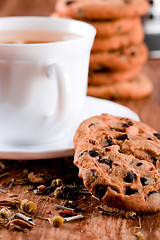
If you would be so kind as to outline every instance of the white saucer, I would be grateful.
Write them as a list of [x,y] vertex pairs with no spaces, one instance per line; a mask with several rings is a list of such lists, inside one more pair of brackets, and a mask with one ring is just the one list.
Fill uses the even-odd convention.
[[19,146],[15,147],[6,145],[0,145],[0,159],[23,160],[45,159],[62,157],[73,156],[74,152],[72,141],[76,129],[82,121],[92,116],[99,115],[102,113],[107,113],[118,116],[131,118],[131,119],[135,120],[139,120],[139,118],[136,113],[135,113],[129,109],[128,108],[116,103],[106,100],[90,97],[86,97],[80,113],[77,119],[72,125],[72,126],[68,131],[63,139],[59,141],[58,140],[56,144],[54,143],[56,142],[38,146]]

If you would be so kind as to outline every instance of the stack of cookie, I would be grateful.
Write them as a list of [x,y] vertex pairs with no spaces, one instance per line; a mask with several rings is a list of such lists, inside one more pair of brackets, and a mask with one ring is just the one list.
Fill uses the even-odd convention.
[[149,4],[147,0],[106,0],[108,1],[100,0],[58,0],[56,6],[56,13],[60,17],[65,17],[77,19],[85,21],[93,25],[97,29],[97,34],[92,49],[90,61],[88,87],[88,95],[101,98],[112,99],[119,98],[123,99],[128,98],[141,98],[150,95],[153,89],[151,81],[142,73],[142,69],[148,57],[148,50],[143,41],[144,39],[144,33],[141,21],[141,16],[145,14],[149,9]]

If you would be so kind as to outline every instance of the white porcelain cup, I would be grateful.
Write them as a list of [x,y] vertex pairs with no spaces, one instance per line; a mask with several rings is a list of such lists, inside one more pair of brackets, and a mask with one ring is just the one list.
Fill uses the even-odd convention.
[[37,44],[0,44],[0,144],[12,144],[25,145],[46,143],[50,141],[57,141],[65,136],[65,132],[77,116],[86,94],[88,73],[89,57],[96,31],[92,26],[86,23],[74,20],[64,19],[54,19],[47,17],[8,17],[6,18],[0,18],[0,35],[1,31],[26,30],[43,30],[56,31],[77,34],[78,38],[63,41]]

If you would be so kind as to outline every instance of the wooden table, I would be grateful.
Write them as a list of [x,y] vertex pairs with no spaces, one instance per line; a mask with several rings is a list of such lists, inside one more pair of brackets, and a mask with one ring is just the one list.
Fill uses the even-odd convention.
[[[42,240],[46,239],[63,240],[85,240],[89,239],[100,240],[132,240],[136,239],[135,234],[140,231],[145,235],[148,240],[160,240],[160,213],[146,214],[140,216],[140,218],[131,219],[126,219],[124,213],[103,215],[95,208],[100,203],[89,195],[86,199],[82,199],[79,206],[84,210],[83,214],[86,219],[64,224],[61,228],[55,228],[50,225],[49,222],[41,219],[36,219],[36,224],[28,234],[26,233],[14,231],[9,231],[5,229],[0,230],[0,239],[16,240],[35,239]],[[160,60],[149,60],[145,66],[144,70],[153,82],[154,86],[154,93],[148,98],[140,100],[124,101],[117,101],[120,103],[130,108],[138,114],[141,120],[154,128],[160,132],[160,123],[159,125],[160,117]],[[55,1],[53,0],[0,0],[0,16],[29,15],[39,15],[48,16],[53,12]],[[9,199],[11,200],[11,194],[15,193],[20,200],[25,198],[34,201],[38,207],[36,215],[46,218],[58,214],[58,210],[55,210],[54,203],[63,204],[66,200],[52,198],[52,203],[42,199],[47,199],[47,197],[33,194],[33,191],[26,191],[30,186],[21,186],[19,185],[14,187],[6,193],[0,193],[0,200]],[[1,184],[5,182],[7,183],[15,177],[17,179],[21,178],[22,169],[28,169],[33,170],[35,165],[39,166],[39,171],[42,171],[54,168],[55,160],[49,160],[45,161],[37,161],[23,162],[23,166],[19,168],[19,162],[15,163],[11,169],[7,170],[10,175],[1,179]],[[141,220],[141,228],[136,228],[139,224],[139,219]]]

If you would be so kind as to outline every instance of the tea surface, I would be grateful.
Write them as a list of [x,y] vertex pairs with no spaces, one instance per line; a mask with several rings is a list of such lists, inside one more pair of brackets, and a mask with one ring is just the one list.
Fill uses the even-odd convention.
[[75,34],[70,33],[54,31],[35,30],[13,30],[11,31],[0,31],[0,43],[11,44],[29,44],[48,43],[55,42],[64,41],[77,38],[80,36]]

